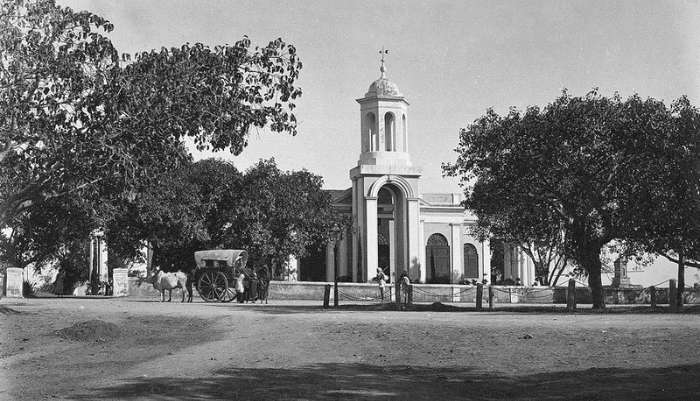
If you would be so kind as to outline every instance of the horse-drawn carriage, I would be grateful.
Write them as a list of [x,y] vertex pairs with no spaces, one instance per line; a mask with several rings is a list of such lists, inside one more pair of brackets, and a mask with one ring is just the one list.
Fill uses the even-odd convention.
[[[261,277],[252,269],[247,267],[248,253],[244,250],[223,250],[205,250],[195,252],[194,256],[196,264],[194,275],[194,280],[198,292],[203,300],[207,302],[230,302],[240,296],[236,289],[238,279],[243,281],[243,285],[246,289],[245,294],[246,300],[266,299],[268,282],[266,270]],[[255,296],[250,295],[254,292]]]

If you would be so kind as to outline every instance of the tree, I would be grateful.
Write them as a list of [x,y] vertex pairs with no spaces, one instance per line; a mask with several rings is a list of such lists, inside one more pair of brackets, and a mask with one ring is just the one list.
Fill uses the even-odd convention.
[[[543,109],[529,106],[523,114],[514,108],[503,118],[491,110],[460,133],[457,162],[444,166],[448,175],[459,176],[466,195],[465,206],[476,210],[479,219],[492,217],[487,203],[497,204],[496,209],[515,210],[533,210],[532,215],[545,217],[540,238],[561,229],[565,253],[587,274],[595,309],[604,308],[601,278],[601,249],[612,239],[626,239],[628,223],[625,219],[624,207],[639,201],[634,185],[638,176],[646,174],[645,163],[657,157],[644,146],[647,141],[665,135],[670,129],[669,113],[663,103],[652,99],[643,100],[635,95],[624,101],[617,95],[607,98],[593,91],[583,97],[571,97],[565,92]],[[533,219],[526,217],[526,221],[503,220],[515,233]]]
[[278,39],[261,48],[251,46],[251,41],[246,37],[234,44],[214,47],[198,44],[141,53],[121,60],[115,48],[105,34],[114,28],[110,22],[89,12],[77,12],[56,5],[54,0],[13,0],[0,4],[0,114],[4,116],[0,121],[0,228],[14,230],[22,221],[52,202],[69,203],[71,198],[83,199],[90,215],[102,222],[110,220],[108,213],[134,201],[138,193],[157,183],[163,176],[188,163],[189,157],[182,144],[183,138],[192,138],[199,148],[227,149],[238,155],[246,145],[249,130],[268,125],[272,131],[296,134],[295,100],[302,92],[295,84],[302,66],[294,47]]
[[[557,226],[558,216],[545,204],[534,206],[525,202],[521,198],[508,196],[507,189],[494,186],[493,182],[477,179],[473,190],[472,210],[479,218],[473,232],[481,239],[490,238],[498,238],[500,247],[504,246],[503,242],[516,245],[531,259],[535,267],[536,278],[544,285],[556,285],[567,264],[563,230]],[[479,199],[480,196],[500,196],[501,202],[492,202],[488,199]]]
[[110,219],[105,223],[107,241],[111,256],[124,261],[136,259],[145,245],[152,248],[154,263],[166,271],[175,270],[189,271],[193,266],[192,254],[198,244],[209,239],[205,223],[207,208],[202,199],[199,186],[190,183],[189,174],[193,166],[187,165],[161,176],[157,180],[139,190],[132,201],[125,200],[115,205],[115,210],[109,212]]
[[115,194],[133,197],[135,187],[154,176],[150,166],[176,168],[183,160],[179,142],[186,137],[193,138],[197,145],[218,150],[228,148],[237,155],[245,147],[250,128],[268,126],[273,131],[295,134],[294,100],[302,93],[295,84],[301,65],[294,47],[278,39],[261,48],[252,48],[247,36],[235,44],[215,47],[197,44],[136,54],[133,61],[122,67],[117,52],[104,34],[114,28],[108,21],[88,12],[77,12],[55,5],[54,0],[4,2],[0,9],[0,110],[5,117],[0,122],[0,168],[3,176],[0,200],[0,226],[8,226],[13,217],[49,199],[72,196],[100,198],[104,193],[102,185],[123,189]]
[[[345,224],[332,210],[330,195],[322,190],[322,178],[305,170],[282,172],[277,166],[274,159],[262,160],[247,170],[240,181],[240,188],[234,195],[234,199],[228,199],[226,204],[218,206],[216,218],[208,218],[208,229],[215,241],[212,245],[248,249],[252,262],[277,267],[292,254],[303,258],[310,248],[333,239],[342,231]],[[232,173],[232,179],[228,182],[235,182],[240,178]]]
[[[647,162],[645,172],[636,177],[634,188],[638,193],[636,197],[640,202],[626,206],[627,216],[626,221],[630,222],[628,240],[625,244],[625,253],[649,252],[662,255],[678,265],[678,287],[682,289],[685,285],[685,266],[700,268],[700,113],[696,107],[692,106],[685,96],[671,104],[671,128],[662,136],[651,138],[644,144],[655,157]],[[683,302],[683,292],[678,290],[676,302],[680,306]]]

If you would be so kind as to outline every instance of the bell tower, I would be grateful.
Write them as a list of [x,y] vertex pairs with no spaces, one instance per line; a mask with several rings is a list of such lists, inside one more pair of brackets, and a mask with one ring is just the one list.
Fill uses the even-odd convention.
[[361,151],[358,165],[385,165],[410,166],[411,164],[408,152],[408,145],[407,112],[409,104],[401,93],[397,85],[386,78],[386,71],[383,52],[380,69],[381,77],[372,83],[364,97],[356,100],[360,104],[361,120]]
[[372,83],[364,96],[356,101],[360,104],[360,131],[361,141],[360,154],[357,166],[349,171],[352,182],[352,211],[353,215],[352,262],[353,281],[367,282],[377,275],[377,268],[383,269],[393,283],[403,271],[414,277],[420,277],[419,236],[419,216],[420,210],[418,186],[421,170],[412,166],[408,151],[407,102],[397,85],[387,78],[384,56],[389,51],[381,49],[380,77]]

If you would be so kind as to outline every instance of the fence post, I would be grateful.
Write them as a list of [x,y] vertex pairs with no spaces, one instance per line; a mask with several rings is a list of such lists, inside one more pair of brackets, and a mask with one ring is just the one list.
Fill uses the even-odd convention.
[[408,286],[407,303],[408,305],[412,305],[413,303],[413,284],[411,284]]
[[567,311],[570,312],[575,312],[576,310],[575,287],[575,281],[572,277],[572,279],[569,279],[568,285],[567,296]]
[[489,307],[489,311],[493,311],[494,297],[494,293],[493,288],[490,284],[488,287],[488,297]]
[[655,286],[651,286],[650,288],[649,286],[651,310],[655,310],[656,309],[657,299],[657,295],[656,288]]
[[483,290],[483,286],[482,282],[477,284],[476,293],[476,310],[478,311],[482,311]]
[[338,296],[338,285],[337,276],[334,282],[334,293],[333,297],[334,301],[333,303],[335,307],[337,307],[339,303]]
[[395,300],[397,305],[401,305],[401,295],[400,280],[396,280],[394,284],[395,290]]
[[330,296],[331,286],[330,284],[326,284],[324,290],[323,308],[328,308],[329,306],[329,300]]
[[676,282],[677,283],[675,279],[670,279],[669,282],[669,295],[668,293],[670,311],[674,313],[679,311],[678,310],[678,306],[676,298],[677,296],[677,291],[678,291]]

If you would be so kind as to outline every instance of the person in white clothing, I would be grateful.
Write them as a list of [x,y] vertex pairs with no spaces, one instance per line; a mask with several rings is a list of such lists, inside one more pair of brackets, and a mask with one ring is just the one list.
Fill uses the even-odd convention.
[[244,283],[245,275],[242,271],[237,278],[236,280],[236,284],[237,300],[239,303],[243,303],[245,299],[244,296],[245,289],[244,288]]
[[381,267],[380,267],[378,268],[377,269],[377,274],[374,280],[378,282],[381,301],[384,302],[384,295],[386,284],[388,278]]

